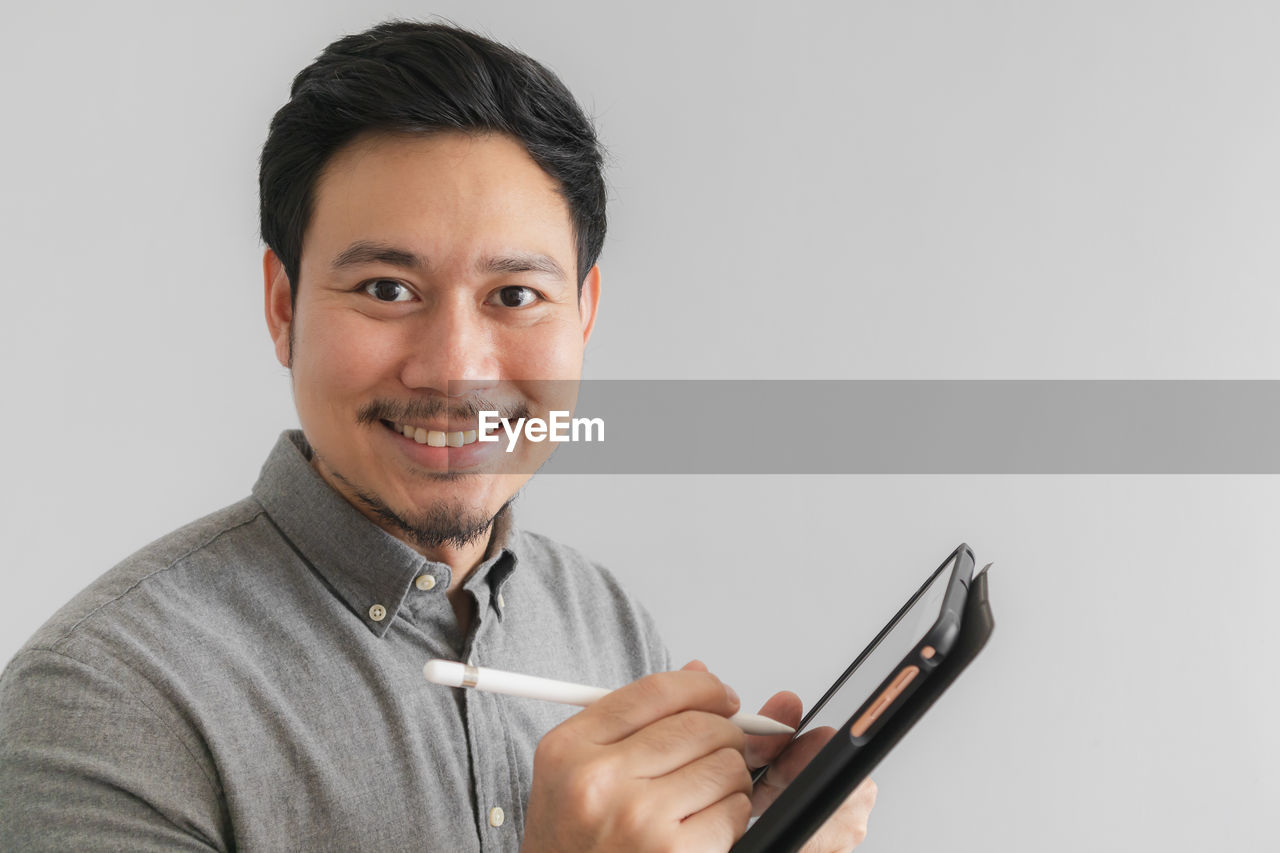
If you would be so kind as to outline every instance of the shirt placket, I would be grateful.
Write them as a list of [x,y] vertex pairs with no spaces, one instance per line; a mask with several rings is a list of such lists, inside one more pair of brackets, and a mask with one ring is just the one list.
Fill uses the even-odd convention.
[[[512,747],[507,741],[507,726],[499,704],[505,697],[474,690],[466,690],[464,698],[464,711],[472,761],[473,788],[476,794],[477,826],[482,850],[488,853],[518,853],[522,833],[519,821],[523,812],[516,770],[512,763]],[[479,666],[490,665],[485,656],[487,649],[493,646],[494,632],[501,630],[500,621],[490,610],[494,603],[488,595],[476,594],[476,620],[468,653],[468,663]]]

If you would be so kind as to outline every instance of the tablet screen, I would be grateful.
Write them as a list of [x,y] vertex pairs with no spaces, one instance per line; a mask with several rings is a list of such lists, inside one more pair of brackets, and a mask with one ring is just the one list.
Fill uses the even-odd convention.
[[838,729],[846,724],[894,669],[916,646],[938,620],[956,559],[954,555],[929,578],[906,606],[859,657],[846,673],[810,711],[802,723],[801,730],[819,726],[831,726]]

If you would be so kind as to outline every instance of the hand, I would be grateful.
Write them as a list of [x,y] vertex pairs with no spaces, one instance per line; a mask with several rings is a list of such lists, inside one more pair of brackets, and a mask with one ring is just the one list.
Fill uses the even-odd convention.
[[[804,733],[790,743],[788,735],[766,736],[748,736],[745,755],[749,766],[753,768],[769,764],[769,770],[756,786],[751,798],[753,814],[759,814],[772,803],[836,732],[832,727],[821,727]],[[802,849],[800,853],[833,853],[851,850],[865,840],[869,815],[876,801],[877,785],[868,777],[852,793]],[[795,727],[802,718],[802,702],[796,694],[784,690],[765,702],[759,713]]]
[[522,853],[549,853],[601,851],[725,851],[743,834],[751,813],[751,782],[744,757],[746,735],[726,718],[739,710],[739,697],[695,661],[680,671],[650,675],[607,695],[543,736],[536,751]]

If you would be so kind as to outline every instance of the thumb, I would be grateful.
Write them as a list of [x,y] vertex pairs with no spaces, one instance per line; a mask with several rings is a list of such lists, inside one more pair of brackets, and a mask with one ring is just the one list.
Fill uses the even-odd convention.
[[[747,736],[746,759],[749,767],[755,768],[771,763],[792,740],[792,735],[775,735],[771,736]],[[784,691],[776,694],[767,701],[758,713],[762,716],[777,720],[794,728],[797,727],[802,717],[802,702],[794,692]]]

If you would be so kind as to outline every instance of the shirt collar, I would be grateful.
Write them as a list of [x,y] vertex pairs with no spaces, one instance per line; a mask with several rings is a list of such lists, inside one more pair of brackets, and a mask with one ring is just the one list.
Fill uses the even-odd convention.
[[[416,578],[427,569],[446,590],[452,578],[449,566],[429,560],[373,523],[323,480],[310,463],[311,451],[301,431],[293,430],[282,433],[264,465],[252,492],[277,527],[341,600],[379,637],[385,634]],[[475,595],[480,608],[499,601],[501,588],[515,567],[517,534],[509,506],[497,517],[485,557],[464,586]],[[500,615],[503,607],[493,607]]]
[[502,590],[519,560],[515,543],[520,539],[518,529],[515,524],[511,505],[507,504],[495,518],[489,544],[481,562],[471,576],[464,583],[463,588],[473,594],[480,610],[493,609],[502,620],[505,609]]

